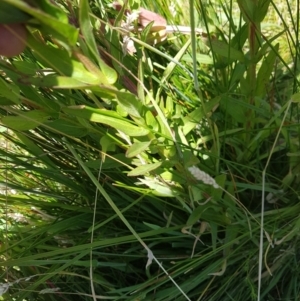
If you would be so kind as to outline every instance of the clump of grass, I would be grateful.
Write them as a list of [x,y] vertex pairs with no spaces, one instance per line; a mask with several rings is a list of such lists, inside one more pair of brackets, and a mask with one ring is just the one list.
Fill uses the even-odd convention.
[[[192,38],[179,32],[169,36],[163,43],[151,44],[157,32],[151,33],[151,24],[140,32],[124,32],[121,27],[127,11],[117,11],[107,2],[69,1],[56,1],[57,7],[42,0],[44,14],[27,5],[19,7],[34,16],[27,25],[31,35],[28,41],[29,48],[19,57],[0,60],[1,110],[2,135],[6,144],[0,151],[3,163],[0,183],[5,193],[0,195],[2,206],[2,295],[9,300],[75,300],[105,299],[118,300],[260,300],[297,299],[298,291],[299,206],[298,177],[299,170],[298,81],[298,15],[293,15],[296,2],[281,3],[282,8],[272,2],[258,1],[250,8],[245,1],[221,3],[209,1],[198,3],[190,2],[192,15],[187,18],[189,8],[178,2],[163,1],[151,7],[168,21],[168,25],[190,25],[192,33],[202,27],[203,32]],[[136,53],[124,56],[123,35],[135,43]],[[132,2],[126,9],[137,9],[140,3]],[[166,9],[176,5],[176,16]],[[286,31],[281,32],[278,27],[279,19]],[[268,28],[278,28],[278,32],[269,32]]]

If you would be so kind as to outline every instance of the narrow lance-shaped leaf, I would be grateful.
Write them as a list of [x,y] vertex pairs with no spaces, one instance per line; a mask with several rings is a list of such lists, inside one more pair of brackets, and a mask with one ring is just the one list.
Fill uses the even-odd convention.
[[74,137],[82,137],[84,136],[88,133],[88,129],[83,127],[77,123],[76,122],[68,121],[70,120],[56,119],[58,120],[48,121],[44,124],[48,126],[46,127],[51,130],[51,129],[55,132],[66,135]]
[[129,172],[128,171],[128,176],[135,176],[144,175],[149,172],[154,170],[161,166],[162,162],[156,162],[156,163],[141,165],[134,169]]
[[152,139],[151,141],[141,142],[136,142],[129,147],[126,152],[126,157],[130,158],[134,157],[138,155],[149,148],[149,147],[152,142]]
[[81,31],[84,37],[86,45],[87,45],[90,51],[93,56],[93,59],[95,59],[99,65],[102,72],[105,76],[108,83],[112,84],[116,82],[117,78],[117,74],[115,70],[106,64],[101,58],[99,54],[96,42],[94,36],[93,32],[93,28],[91,24],[89,4],[87,0],[82,0],[80,1],[79,12],[79,18]]
[[[14,83],[8,83],[4,80],[1,77],[0,80],[0,96],[4,97],[7,100],[11,101],[13,105],[14,104],[19,104],[21,103],[20,96],[20,91],[18,86],[13,84]],[[6,104],[2,102],[5,100],[1,101],[0,100],[0,104],[4,105]]]
[[99,109],[95,109],[90,107],[84,106],[74,106],[72,107],[66,107],[62,109],[64,112],[74,116],[84,118],[92,122],[101,123],[108,125],[116,129],[121,131],[125,134],[129,136],[146,136],[150,131],[146,128],[136,126],[125,119],[120,117],[116,112],[112,112],[107,110]]
[[256,9],[254,14],[255,16],[255,22],[262,22],[264,19],[268,11],[271,0],[258,0],[258,5]]
[[168,184],[158,182],[154,179],[148,178],[144,178],[146,179],[139,179],[140,181],[151,189],[153,194],[158,196],[169,197],[173,197],[178,196],[180,190],[174,187],[170,186],[166,185]]
[[297,93],[293,95],[292,96],[291,98],[292,102],[297,103],[299,103],[300,101],[300,93]]
[[26,85],[34,85],[38,87],[47,87],[55,89],[79,89],[90,88],[97,85],[97,81],[92,82],[88,83],[82,82],[74,78],[70,77],[58,76],[54,75],[50,75],[42,78],[23,78],[18,81]]
[[[70,77],[70,81],[77,81],[88,84],[92,85],[107,84],[105,77],[99,69],[97,72],[90,72],[82,62],[77,60],[70,56],[68,52],[62,49],[58,49],[42,43],[30,35],[27,42],[29,47],[32,49],[36,58],[43,63],[43,65],[51,68],[62,76]],[[24,84],[30,84],[34,79],[30,77],[20,79]]]
[[279,48],[279,44],[275,44],[277,45],[274,48],[274,50],[271,50],[263,61],[263,62],[259,70],[256,83],[257,83],[256,90],[256,96],[258,96],[262,97],[266,92],[267,84],[271,75],[272,71],[274,70],[274,66],[277,55]]
[[49,114],[43,111],[37,110],[33,110],[35,111],[23,112],[22,111],[22,115],[16,116],[6,116],[1,119],[2,123],[12,129],[22,131],[29,130],[33,129],[42,124],[50,117]]
[[[78,36],[78,30],[73,26],[68,23],[67,18],[62,18],[62,16],[56,13],[54,16],[43,10],[38,7],[31,6],[24,1],[18,0],[0,0],[13,6],[21,11],[30,15],[35,18],[43,25],[45,29],[52,30],[52,34],[57,36],[58,40],[62,39],[66,42],[68,46],[75,46]],[[49,3],[44,5],[45,10],[49,4]],[[53,7],[51,11],[52,13],[54,8]],[[62,9],[60,14],[63,13]],[[40,1],[45,2],[45,0]]]
[[125,111],[130,115],[134,117],[140,118],[141,116],[140,111],[141,113],[142,105],[141,103],[134,94],[128,92],[116,91],[115,92],[118,103],[124,111]]

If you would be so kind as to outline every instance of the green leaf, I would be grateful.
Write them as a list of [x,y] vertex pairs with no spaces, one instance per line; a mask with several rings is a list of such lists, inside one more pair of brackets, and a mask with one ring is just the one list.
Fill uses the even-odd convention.
[[3,106],[8,106],[16,104],[9,99],[4,97],[3,97],[0,96],[0,105]]
[[159,125],[159,131],[161,136],[164,137],[165,137],[170,140],[173,140],[173,138],[170,131],[167,121],[165,120],[165,116],[163,119],[160,115],[160,114],[156,116],[156,120]]
[[82,33],[85,40],[85,42],[94,59],[96,60],[99,65],[102,72],[106,78],[106,79],[109,84],[113,84],[116,82],[117,78],[117,72],[103,61],[99,54],[98,48],[95,40],[93,32],[94,32],[91,22],[90,17],[90,11],[89,4],[87,0],[82,0],[80,1],[79,12],[79,18],[81,33]]
[[[213,63],[213,58],[211,56],[204,54],[197,53],[196,55],[196,59],[199,64],[203,64],[212,65]],[[191,63],[193,62],[193,57],[192,59],[191,55],[185,54],[182,58],[182,60],[186,62]]]
[[297,94],[293,94],[291,97],[292,102],[295,103],[299,103],[300,101],[300,93],[295,93]]
[[177,188],[170,186],[169,185],[160,183],[154,179],[148,178],[144,178],[146,179],[139,179],[140,181],[151,189],[153,194],[158,196],[167,197],[177,197],[180,192],[178,188],[176,187]]
[[286,30],[283,30],[278,33],[270,38],[264,43],[261,46],[258,50],[258,51],[253,58],[254,59],[250,62],[253,63],[259,63],[262,59],[264,57],[271,51],[276,52],[274,53],[278,56],[277,57],[280,55],[278,51],[277,45],[273,46],[271,45],[275,44],[273,42],[279,38],[282,37]]
[[100,167],[100,164],[103,170],[108,170],[117,168],[123,166],[127,164],[130,164],[131,160],[125,157],[126,156],[123,153],[119,154],[114,154],[113,157],[106,154],[104,162],[102,159],[92,160],[85,162],[86,166],[90,168],[97,169],[97,171]]
[[12,129],[17,130],[24,131],[33,129],[42,124],[50,117],[49,114],[43,111],[37,110],[33,110],[35,111],[23,112],[22,111],[22,115],[16,116],[6,116],[2,118],[2,124]]
[[237,0],[239,6],[242,13],[243,18],[246,23],[249,23],[249,21],[253,21],[254,22],[255,3],[255,2],[251,0]]
[[[223,193],[223,190],[221,189],[211,189],[211,196],[215,201],[219,201],[222,197]],[[216,177],[215,178],[216,183],[222,188],[224,189],[225,188],[226,174],[221,174]]]
[[188,219],[186,224],[187,226],[191,226],[198,222],[198,220],[203,220],[216,223],[218,225],[227,225],[231,222],[229,218],[223,213],[219,207],[208,202],[206,204],[198,206],[192,213]]
[[186,223],[187,228],[188,227],[192,226],[198,222],[203,212],[210,206],[211,206],[210,204],[206,204],[204,205],[198,206],[191,214],[188,219]]
[[231,220],[227,217],[225,213],[220,211],[218,207],[211,207],[204,211],[202,215],[201,216],[202,219],[208,222],[214,222],[215,224],[223,226],[228,225],[231,223]]
[[129,172],[128,171],[128,176],[134,176],[145,175],[147,173],[156,169],[162,165],[162,162],[156,162],[156,163],[141,165],[134,169]]
[[244,62],[245,60],[245,58],[243,52],[232,47],[231,47],[226,43],[222,41],[212,39],[211,42],[211,44],[208,44],[212,49],[214,53],[218,54],[228,59],[228,62],[238,61],[240,62]]
[[232,98],[231,97],[227,95],[223,95],[221,100],[220,102],[220,106],[224,112],[225,112],[231,116],[235,121],[241,123],[245,122],[245,118],[246,116],[247,110],[246,106],[244,106],[243,100],[239,100]]
[[126,157],[130,158],[134,157],[138,155],[144,151],[148,149],[152,142],[152,139],[151,141],[141,142],[136,142],[129,147],[126,152]]
[[0,101],[1,105],[11,104],[8,102],[12,102],[14,104],[19,104],[21,103],[20,96],[20,92],[19,87],[15,85],[12,83],[8,83],[4,80],[1,77],[0,80],[0,96],[4,97]]
[[90,14],[90,9],[89,4],[87,0],[81,0],[79,6],[79,20],[81,32],[82,33],[85,40],[86,44],[91,52],[95,57],[95,60],[98,56],[97,54],[98,52],[97,45],[94,37],[92,23],[91,25]]
[[213,249],[214,251],[216,250],[217,242],[217,238],[218,224],[210,221],[209,223],[211,232],[212,244]]
[[[184,135],[186,135],[191,131],[198,125],[205,115],[202,107],[198,107],[193,111],[186,116],[182,118],[184,124],[183,127],[183,131]],[[213,108],[217,106],[219,103],[221,99],[220,97],[216,97],[208,101],[205,105],[205,109],[206,113],[210,113]]]
[[41,148],[35,143],[30,139],[27,136],[27,135],[17,131],[13,133],[16,135],[21,142],[25,145],[25,149],[30,153],[38,158],[47,165],[47,168],[50,169],[50,168],[57,169],[57,165],[46,155],[45,154],[45,150],[44,150]]
[[148,110],[145,115],[146,122],[147,126],[155,132],[159,131],[159,125],[156,119],[153,114],[155,114],[149,110]]
[[[35,56],[45,67],[49,67],[55,71],[61,76],[66,77],[70,77],[69,82],[76,82],[76,81],[90,85],[94,85],[107,84],[105,77],[100,70],[93,73],[86,69],[82,62],[75,59],[71,57],[69,53],[65,50],[52,47],[41,42],[36,40],[33,36],[29,36],[27,43],[29,47],[33,50]],[[39,78],[24,77],[20,79],[22,83],[29,84],[35,81],[38,82]],[[55,76],[48,74],[49,78],[45,77],[41,79],[47,78],[47,81],[54,81]],[[49,86],[58,86],[55,83],[47,84]],[[78,84],[74,84],[74,88],[78,86]],[[61,80],[63,79],[57,78]]]
[[65,24],[67,24],[69,23],[68,16],[58,5],[53,5],[55,4],[51,3],[51,0],[37,0],[37,3],[42,10],[49,15],[55,17],[55,19],[56,19]]
[[49,75],[42,78],[32,78],[28,77],[19,79],[19,82],[25,85],[32,85],[40,87],[47,87],[55,89],[79,89],[90,88],[94,86],[97,86],[97,83],[98,79],[92,78],[86,78],[86,81],[89,80],[91,81],[89,83],[80,81],[74,78],[70,77],[51,75]]
[[72,25],[68,24],[68,20],[67,16],[63,19],[61,14],[66,14],[61,10],[60,14],[56,13],[52,15],[54,8],[50,9],[49,5],[51,5],[44,0],[40,0],[43,7],[48,10],[51,14],[44,11],[38,7],[31,6],[24,1],[18,0],[0,0],[12,5],[25,13],[30,15],[39,21],[42,26],[44,30],[49,32],[59,41],[65,42],[67,46],[75,46],[78,36],[78,30]]
[[21,91],[23,94],[26,100],[26,104],[27,104],[34,106],[32,107],[43,108],[43,110],[51,112],[51,114],[57,114],[57,119],[58,117],[58,113],[61,107],[58,100],[54,99],[51,99],[51,102],[48,97],[44,97],[40,92],[39,94],[39,89],[36,89],[36,86],[28,85],[27,86],[23,85],[21,87]]
[[268,13],[268,9],[271,2],[271,0],[258,0],[258,4],[256,9],[255,10],[255,22],[262,22],[267,14]]
[[230,225],[226,227],[225,233],[224,252],[224,257],[225,257],[229,256],[232,250],[232,247],[234,243],[237,243],[238,245],[238,241],[236,238],[238,235],[239,229],[240,231],[239,227],[236,226],[238,225]]
[[77,137],[81,137],[85,136],[88,132],[89,131],[85,128],[79,125],[75,122],[73,122],[66,120],[58,119],[56,120],[45,122],[45,125],[56,132],[70,136]]
[[[110,53],[113,59],[112,60],[113,67],[117,70],[118,74],[122,77],[124,75],[124,71],[122,67],[121,67],[119,63],[123,60],[122,55],[122,47],[120,43],[120,34],[119,30],[115,30],[112,28],[108,28],[107,36],[108,36],[110,47]],[[117,15],[116,16],[113,22],[113,26],[119,28],[120,28],[126,12],[126,9],[127,5],[121,5]],[[128,6],[132,9],[134,8],[130,6]]]
[[284,187],[289,187],[294,180],[296,176],[292,171],[289,171],[286,175],[282,180],[282,183]]
[[24,23],[27,21],[31,18],[31,16],[23,12],[19,9],[7,3],[3,2],[3,0],[0,3],[0,24],[20,23]]
[[95,109],[90,107],[84,106],[75,106],[71,107],[66,107],[61,110],[68,114],[86,119],[92,122],[101,123],[108,125],[116,129],[121,131],[129,136],[144,136],[148,134],[149,130],[140,126],[139,127],[134,125],[127,120],[121,117],[115,112],[110,111],[101,109]]
[[15,68],[16,66],[16,69],[25,74],[33,76],[36,75],[37,69],[39,69],[39,67],[37,63],[24,61],[16,61],[16,60],[12,62]]
[[116,146],[115,142],[110,136],[106,135],[104,135],[100,140],[100,144],[102,148],[102,152],[106,153],[105,154],[109,151],[114,151],[116,150]]
[[257,75],[257,79],[256,83],[257,83],[255,94],[255,95],[259,97],[264,97],[262,96],[266,95],[266,90],[268,86],[269,81],[271,74],[274,69],[275,59],[276,61],[278,51],[279,49],[279,44],[276,44],[274,47],[268,54],[263,61]]
[[130,116],[138,118],[141,118],[141,114],[142,104],[140,100],[133,94],[128,92],[116,91],[115,92],[118,103],[123,110],[127,112]]

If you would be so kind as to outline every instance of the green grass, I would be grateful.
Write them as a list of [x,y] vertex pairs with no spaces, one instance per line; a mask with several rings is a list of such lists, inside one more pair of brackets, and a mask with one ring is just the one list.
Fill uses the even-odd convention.
[[[192,9],[184,2],[139,3],[129,0],[130,7],[141,6],[158,12],[171,24],[191,26],[193,32],[202,27],[204,34],[193,37],[176,32],[161,44],[149,44],[153,36],[147,26],[142,32],[129,35],[135,43],[136,54],[124,56],[120,42],[122,38],[121,23],[108,25],[107,18],[125,19],[122,10],[119,14],[105,1],[69,1],[57,1],[60,9],[54,17],[52,7],[44,6],[45,16],[38,12],[28,24],[31,34],[25,53],[13,59],[0,58],[1,168],[1,275],[3,286],[2,300],[171,300],[297,300],[299,296],[299,90],[298,58],[299,54],[299,18],[297,1],[278,2],[248,1],[266,6],[252,8],[246,5],[247,1],[227,2],[220,1],[190,2]],[[199,179],[189,171],[194,165],[207,176]],[[66,21],[66,14],[80,29],[80,35]],[[106,25],[106,32],[100,32],[101,23]],[[175,15],[168,8],[172,5],[176,7]],[[34,14],[31,6],[27,12]]]

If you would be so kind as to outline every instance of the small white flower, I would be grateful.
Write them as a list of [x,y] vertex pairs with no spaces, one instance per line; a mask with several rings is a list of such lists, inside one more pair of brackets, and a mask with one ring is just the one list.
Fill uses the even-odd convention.
[[1,296],[6,293],[11,285],[10,283],[0,283],[0,296]]
[[131,32],[134,28],[134,27],[133,23],[138,19],[140,11],[133,11],[132,13],[128,13],[126,16],[126,21],[122,23],[122,25],[121,26],[124,31],[123,36],[123,41],[122,48],[123,54],[124,56],[128,54],[132,55],[132,54],[136,52],[136,47],[135,49],[134,43],[130,37],[129,32]]
[[41,294],[47,294],[54,293],[60,290],[60,288],[47,288],[42,290],[38,293]]
[[130,24],[130,25],[138,19],[140,12],[138,11],[134,11],[131,13],[126,15],[126,24]]
[[197,167],[195,166],[191,166],[193,167],[189,167],[188,169],[193,176],[198,180],[202,181],[204,183],[212,186],[217,189],[220,188],[220,187],[212,177],[206,173],[202,171]]
[[132,31],[134,27],[133,28],[133,23],[138,19],[139,15],[140,12],[138,11],[133,11],[132,13],[128,13],[126,16],[126,21],[122,23],[121,27],[127,31]]
[[132,54],[136,52],[136,47],[135,49],[134,43],[130,37],[126,35],[126,36],[123,37],[123,43],[122,48],[123,54],[124,56],[128,54],[132,55],[134,55]]

